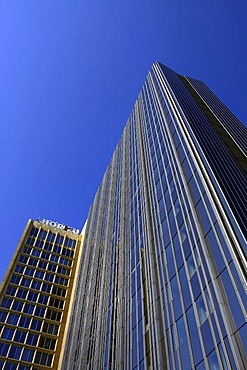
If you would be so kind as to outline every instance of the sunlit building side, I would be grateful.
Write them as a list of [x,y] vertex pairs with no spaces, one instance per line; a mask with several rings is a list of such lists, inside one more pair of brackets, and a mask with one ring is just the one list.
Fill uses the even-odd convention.
[[[76,274],[77,261],[80,255],[80,249],[82,236],[72,232],[63,230],[38,221],[29,220],[27,224],[15,253],[1,285],[0,294],[0,369],[11,370],[24,370],[31,369],[35,370],[56,369],[60,368],[59,362],[61,362],[67,330],[68,317],[73,296]],[[58,224],[50,221],[53,226]]]

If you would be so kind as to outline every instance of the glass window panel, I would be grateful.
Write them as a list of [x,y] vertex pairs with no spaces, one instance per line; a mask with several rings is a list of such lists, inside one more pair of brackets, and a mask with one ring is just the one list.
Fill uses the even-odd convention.
[[20,301],[15,300],[13,304],[12,309],[13,310],[21,312],[23,307],[23,305],[24,303]]
[[25,271],[25,275],[29,276],[33,276],[34,274],[34,272],[35,270],[31,268],[27,267]]
[[212,255],[217,268],[219,274],[225,267],[225,263],[219,246],[214,233],[213,229],[211,229],[209,233],[206,236],[206,240],[212,251]]
[[198,204],[196,203],[198,202],[200,198],[200,194],[194,177],[192,177],[189,182],[188,184],[192,197],[194,201],[194,204]]
[[62,274],[66,276],[69,276],[70,274],[70,270],[60,266],[58,266],[58,268],[57,273]]
[[44,252],[42,252],[41,257],[43,259],[48,260],[50,256],[50,253]]
[[26,339],[27,332],[19,330],[17,330],[14,338],[14,341],[22,343],[26,342],[25,341],[25,337]]
[[237,370],[236,364],[235,360],[233,356],[232,349],[231,345],[230,345],[228,337],[225,337],[224,341],[227,349],[227,352],[231,366],[231,370]]
[[195,274],[196,270],[196,268],[193,256],[191,253],[189,257],[187,260],[187,264],[190,278]]
[[44,250],[51,251],[52,250],[52,246],[53,244],[46,242],[44,246]]
[[164,201],[162,197],[159,201],[159,203],[160,217],[161,221],[163,221],[166,215],[165,207],[164,205]]
[[58,333],[59,325],[54,324],[45,322],[43,326],[42,332],[43,331],[44,333],[48,333],[53,335],[57,335]]
[[38,268],[45,269],[46,269],[47,265],[47,262],[43,261],[40,260],[38,264]]
[[165,192],[168,186],[166,177],[166,173],[164,171],[161,177],[162,183],[163,192],[164,191]]
[[53,282],[54,278],[54,275],[52,274],[46,273],[45,278],[46,281]]
[[54,272],[56,271],[56,267],[58,267],[54,264],[50,263],[48,265],[48,270]]
[[202,295],[200,295],[196,301],[197,309],[198,314],[200,323],[202,325],[207,319],[207,314],[205,306]]
[[218,222],[216,222],[214,226],[218,237],[219,238],[221,247],[224,252],[226,258],[228,262],[230,262],[232,258],[229,252],[229,248],[224,237],[223,238],[222,232],[219,226]]
[[66,290],[61,288],[59,288],[55,286],[53,286],[52,290],[52,294],[60,296],[65,297],[66,293]]
[[180,298],[179,289],[177,280],[177,276],[175,275],[171,280],[172,297],[173,301],[173,305],[175,317],[176,319],[180,316],[182,315],[182,308]]
[[11,278],[10,283],[17,284],[18,285],[20,281],[21,277],[17,275],[13,275]]
[[27,257],[23,255],[21,255],[19,259],[19,262],[26,264],[28,260],[28,257]]
[[60,321],[61,319],[62,313],[54,310],[52,310],[48,308],[46,314],[46,318],[51,319],[49,320]]
[[33,249],[32,254],[33,256],[38,257],[40,256],[41,251],[36,249]]
[[170,190],[173,203],[174,204],[177,197],[177,191],[176,191],[174,179],[173,178],[170,184]]
[[31,258],[30,257],[28,264],[28,265],[32,266],[36,266],[38,262],[38,260]]
[[44,292],[45,292],[49,293],[51,290],[52,285],[44,283],[43,282],[42,289],[40,289]]
[[175,233],[176,235],[177,230],[176,223],[175,224],[174,214],[172,210],[171,210],[168,215],[170,227],[170,229],[172,237],[174,237]]
[[215,350],[208,356],[208,361],[210,370],[216,370],[220,369],[219,364]]
[[247,352],[247,324],[246,324],[239,330],[239,334],[242,342],[243,349],[244,347]]
[[61,248],[62,247],[55,245],[53,249],[53,253],[57,253],[60,254],[61,252]]
[[65,240],[65,241],[64,245],[70,247],[71,247],[71,244],[72,240],[66,237]]
[[183,316],[177,321],[177,328],[178,332],[179,344],[181,347],[186,341],[187,343],[187,339],[185,326]]
[[166,249],[167,263],[167,265],[169,273],[170,279],[175,273],[175,268],[174,261],[173,257],[172,248],[171,244],[169,244]]
[[54,243],[61,245],[63,243],[64,237],[58,234],[56,240],[56,242]]
[[6,357],[7,355],[7,354],[10,344],[0,343],[0,354],[2,357]]
[[38,236],[39,239],[43,239],[44,240],[47,234],[47,231],[46,231],[42,229],[40,229],[40,232]]
[[181,250],[181,246],[178,236],[178,234],[177,233],[173,239],[174,252],[176,260],[177,265],[177,269],[178,269],[182,266],[183,262],[182,252]]
[[27,293],[28,291],[24,289],[21,289],[19,288],[16,295],[18,298],[25,299],[27,295]]
[[8,370],[16,370],[17,368],[17,364],[16,363],[12,363],[8,361],[7,361],[5,365],[5,368],[3,369]]
[[24,307],[24,308],[23,312],[26,313],[31,314],[29,315],[33,314],[34,308],[35,306],[31,304],[27,303],[26,303]]
[[196,370],[206,370],[204,361],[201,362],[201,363],[196,366]]
[[200,294],[201,290],[199,283],[198,275],[196,274],[194,274],[191,279],[191,284],[193,292],[194,299],[196,299],[196,297]]
[[55,238],[55,234],[51,232],[49,232],[48,235],[47,240],[51,242],[54,242]]
[[21,327],[28,328],[31,320],[29,317],[22,316],[20,320],[19,325]]
[[25,267],[20,265],[17,265],[15,269],[15,272],[21,273],[22,274],[24,270]]
[[196,207],[197,214],[203,228],[205,235],[208,232],[212,225],[211,224],[206,211],[205,206],[202,201],[201,199],[197,204]]
[[203,339],[204,345],[204,347],[206,354],[209,354],[213,349],[214,348],[214,344],[212,336],[211,329],[209,324],[209,320],[206,320],[201,326],[201,331]]
[[246,293],[244,287],[244,283],[241,281],[236,268],[233,262],[232,261],[229,265],[231,271],[233,276],[234,281],[236,285],[241,298],[243,304],[245,308],[245,311],[247,311],[247,306]]
[[40,303],[46,305],[48,301],[48,296],[47,296],[40,294],[38,301]]
[[156,185],[157,196],[158,200],[161,198],[162,194],[161,185],[160,180],[159,180]]
[[55,280],[55,284],[56,282],[57,284],[67,286],[68,284],[68,279],[63,278],[58,276],[56,276]]
[[57,255],[51,255],[51,256],[50,260],[54,262],[58,262],[59,256]]
[[33,346],[36,346],[37,342],[38,336],[37,334],[29,333],[27,339],[26,343]]
[[185,308],[186,310],[192,303],[189,288],[188,284],[188,280],[186,274],[185,267],[183,266],[179,271],[180,280],[182,292],[183,300]]
[[8,298],[3,298],[1,305],[1,307],[6,308],[10,308],[11,304],[13,301],[12,299]]
[[223,367],[224,370],[228,370],[228,367],[226,358],[225,354],[223,350],[222,343],[220,343],[218,347],[219,349],[221,359]]
[[12,345],[12,346],[8,355],[10,358],[19,359],[20,357],[20,353],[21,355],[22,348],[17,346]]
[[[62,255],[65,256],[70,257],[68,258],[73,258],[74,256],[74,251],[71,250],[67,248],[63,248],[62,251]],[[137,219],[137,214],[136,212],[135,219]],[[136,224],[136,228],[138,225],[139,224]],[[138,234],[138,232],[135,233]],[[136,210],[137,212],[137,207]]]
[[61,264],[71,266],[72,262],[65,258],[60,257],[60,262]]
[[33,281],[32,284],[31,288],[36,290],[40,290],[41,284],[41,282],[37,281]]
[[42,248],[44,243],[42,240],[37,240],[35,244],[35,247],[40,248]]
[[49,338],[41,335],[39,342],[39,347],[41,348],[50,349],[48,350],[53,350],[55,349],[56,341],[55,339]]
[[42,322],[40,320],[34,319],[32,320],[31,329],[36,331],[40,331],[41,326]]
[[22,360],[28,362],[32,362],[33,357],[34,353],[34,350],[30,349],[24,349],[22,356]]
[[42,271],[37,270],[35,274],[35,277],[39,279],[43,279],[45,273]]
[[57,308],[62,309],[63,309],[64,301],[60,299],[51,297],[50,300],[49,305],[50,305]]
[[29,287],[31,283],[31,280],[27,278],[24,278],[24,276],[21,282],[21,285],[25,287]]
[[0,311],[0,322],[5,322],[7,314],[8,313],[4,311]]
[[29,237],[26,242],[27,245],[29,245],[33,246],[34,244],[35,239],[30,237]]
[[12,286],[8,286],[6,292],[7,296],[8,295],[14,296],[17,290],[17,288]]
[[5,327],[1,336],[3,338],[1,339],[12,340],[14,332],[14,329],[8,328]]
[[162,229],[163,233],[164,243],[166,245],[170,242],[170,238],[168,228],[167,218],[165,218],[162,223]]
[[188,310],[187,313],[187,321],[189,328],[191,345],[192,345],[193,356],[195,360],[195,363],[199,363],[202,359],[203,357],[200,342],[198,330],[198,328],[195,317],[193,307],[192,305]]
[[37,236],[38,232],[38,229],[34,227],[33,226],[30,232],[30,235],[34,237]]
[[237,328],[241,327],[245,322],[245,318],[239,303],[236,293],[229,275],[228,269],[226,269],[221,273],[221,277],[223,285],[225,290],[226,296],[226,298],[230,307],[234,320]]
[[45,312],[45,308],[37,306],[35,312],[35,316],[42,317],[43,317]]
[[10,313],[8,317],[7,323],[11,324],[12,325],[17,325],[18,319],[19,319],[19,315],[14,314]]
[[30,302],[31,301],[36,302],[37,301],[38,293],[37,293],[30,291],[27,298]]

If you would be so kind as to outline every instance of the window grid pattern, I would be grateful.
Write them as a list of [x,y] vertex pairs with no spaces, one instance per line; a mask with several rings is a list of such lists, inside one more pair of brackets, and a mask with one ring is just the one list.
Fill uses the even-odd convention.
[[32,227],[17,257],[17,261],[2,298],[0,308],[0,360],[2,369],[25,369],[51,368],[52,366],[57,344],[69,282],[75,254],[76,240],[63,236],[58,233],[48,232],[42,228]]

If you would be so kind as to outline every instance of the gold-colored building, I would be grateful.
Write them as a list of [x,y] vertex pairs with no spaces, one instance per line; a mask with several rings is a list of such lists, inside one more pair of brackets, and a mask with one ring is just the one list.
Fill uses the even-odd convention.
[[6,370],[49,369],[58,369],[63,356],[63,343],[65,336],[71,302],[72,302],[78,262],[81,251],[81,242],[84,235],[78,235],[76,230],[49,220],[35,221],[29,220],[26,226],[16,251],[0,287],[0,369]]

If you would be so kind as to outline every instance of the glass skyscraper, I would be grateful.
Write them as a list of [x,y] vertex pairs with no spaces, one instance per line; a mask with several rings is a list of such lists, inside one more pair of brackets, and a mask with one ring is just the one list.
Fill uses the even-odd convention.
[[185,369],[209,370],[224,369],[246,369],[247,334],[246,329],[246,241],[246,223],[244,206],[246,165],[246,129],[218,98],[201,82],[178,74],[157,62],[151,69],[143,86],[90,209],[80,263],[75,296],[72,309],[62,369]]
[[[246,366],[247,332],[246,317],[246,212],[245,207],[246,185],[246,129],[240,122],[203,82],[180,75],[159,63],[155,63],[150,70],[92,204],[82,236],[78,236],[43,224],[32,221],[25,231],[16,256],[2,287],[0,317],[0,369],[23,370],[29,369],[96,370],[104,369],[131,370],[191,370],[245,370]],[[75,240],[70,246],[67,238]],[[50,234],[56,234],[52,240]]]

